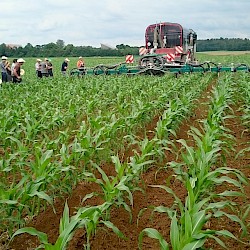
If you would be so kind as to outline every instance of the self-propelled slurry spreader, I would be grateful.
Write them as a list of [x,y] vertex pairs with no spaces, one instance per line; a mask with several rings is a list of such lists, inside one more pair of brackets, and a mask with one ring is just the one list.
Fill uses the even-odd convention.
[[[139,57],[137,65],[133,65],[128,64],[128,61],[113,65],[98,65],[92,68],[85,68],[82,72],[75,68],[70,71],[70,75],[84,76],[85,75],[117,75],[121,74],[134,75],[141,74],[158,75],[162,75],[168,72],[172,72],[176,74],[199,72],[219,72],[228,71],[235,72],[239,70],[243,71],[250,72],[249,66],[245,64],[238,64],[236,65],[232,63],[230,66],[222,66],[221,64],[208,61],[200,63],[195,59],[196,52],[197,34],[191,29],[187,29],[177,23],[164,22],[160,23],[152,24],[146,28],[145,35],[145,45],[146,46],[139,48]],[[133,58],[133,55],[128,55],[128,58]]]

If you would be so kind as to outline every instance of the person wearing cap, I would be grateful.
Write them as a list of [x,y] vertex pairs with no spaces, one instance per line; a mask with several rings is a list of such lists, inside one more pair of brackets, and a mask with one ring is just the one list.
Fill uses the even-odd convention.
[[41,61],[41,71],[42,77],[48,77],[49,76],[48,73],[48,60],[46,57],[42,63]]
[[17,59],[13,59],[13,61],[11,67],[11,75],[13,78],[13,73],[15,66],[17,62]]
[[53,66],[51,60],[52,59],[48,59],[47,67],[48,69],[48,75],[49,77],[53,77]]
[[82,57],[83,56],[80,56],[78,61],[77,62],[77,67],[81,74],[82,75],[83,75],[85,68],[85,63]]
[[84,69],[85,65],[85,63],[82,57],[80,56],[78,61],[77,62],[77,68],[80,70]]
[[38,78],[42,78],[41,67],[41,62],[42,60],[38,58],[36,61],[35,65],[36,73],[36,74]]
[[67,58],[65,58],[64,62],[62,64],[61,71],[63,75],[66,75],[66,73],[68,66],[68,62],[71,61]]
[[7,59],[9,59],[5,56],[2,56],[1,60],[2,58],[2,60],[0,64],[0,68],[2,77],[2,82],[7,82],[8,80],[8,75],[7,70],[8,66]]
[[13,71],[13,83],[21,83],[22,80],[21,75],[21,68],[23,64],[26,61],[22,58],[20,58],[18,59]]

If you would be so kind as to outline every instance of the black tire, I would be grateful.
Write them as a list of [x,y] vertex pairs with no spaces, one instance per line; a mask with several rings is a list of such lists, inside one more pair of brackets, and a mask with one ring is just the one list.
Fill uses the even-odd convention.
[[164,65],[165,60],[164,59],[162,56],[157,56],[147,55],[143,57],[139,60],[139,64],[140,68],[153,68],[162,69]]
[[79,76],[79,70],[76,68],[74,68],[70,70],[70,76]]

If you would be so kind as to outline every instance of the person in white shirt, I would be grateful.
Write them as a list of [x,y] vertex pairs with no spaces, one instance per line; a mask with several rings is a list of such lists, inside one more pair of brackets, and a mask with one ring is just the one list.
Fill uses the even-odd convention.
[[42,78],[41,67],[41,62],[42,60],[41,59],[37,59],[35,65],[36,73],[37,77]]
[[17,63],[17,59],[13,59],[13,61],[11,67],[11,76],[13,76],[13,72],[16,64]]

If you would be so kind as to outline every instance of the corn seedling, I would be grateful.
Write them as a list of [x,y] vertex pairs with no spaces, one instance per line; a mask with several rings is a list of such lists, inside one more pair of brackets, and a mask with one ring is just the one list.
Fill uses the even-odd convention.
[[[131,210],[124,199],[125,192],[126,194],[131,206],[133,206],[133,199],[131,187],[132,188],[134,187],[129,184],[132,180],[130,175],[126,175],[126,165],[121,164],[117,158],[118,157],[112,157],[115,164],[115,168],[117,175],[115,176],[108,177],[104,171],[96,164],[92,163],[93,167],[101,174],[101,178],[97,178],[93,173],[87,172],[84,173],[86,180],[97,183],[101,188],[103,192],[102,194],[97,194],[93,193],[87,197],[89,198],[95,195],[101,196],[104,201],[111,204],[119,206],[124,206],[125,210],[129,212],[130,216],[132,216]],[[110,215],[110,207],[106,211],[106,218],[109,219]]]
[[175,204],[170,208],[162,206],[154,208],[153,212],[166,213],[171,220],[170,233],[170,245],[156,229],[151,228],[147,228],[142,231],[139,236],[139,248],[142,249],[142,244],[144,235],[158,240],[160,245],[160,249],[165,250],[171,249],[178,250],[183,250],[198,249],[202,248],[205,243],[206,239],[211,238],[215,240],[220,245],[226,249],[225,243],[217,236],[229,237],[237,240],[235,236],[230,232],[226,230],[203,229],[211,217],[213,216],[217,218],[220,217],[225,216],[232,220],[241,224],[245,231],[245,227],[241,220],[236,216],[220,211],[224,208],[233,204],[228,201],[224,202],[216,202],[214,203],[210,202],[211,196],[195,203],[194,200],[193,194],[188,192],[185,203],[184,205],[181,201],[171,189],[166,186],[160,185],[151,185],[155,188],[160,188],[174,196]]

